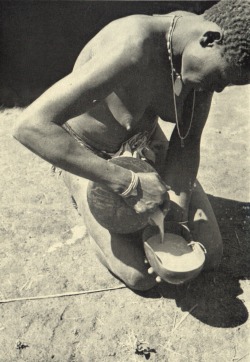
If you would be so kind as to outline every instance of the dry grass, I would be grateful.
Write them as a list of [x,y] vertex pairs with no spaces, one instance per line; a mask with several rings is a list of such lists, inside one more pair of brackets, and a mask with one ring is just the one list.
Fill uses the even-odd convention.
[[[250,305],[249,262],[249,187],[249,130],[248,126],[249,102],[249,87],[236,88],[231,88],[215,99],[208,124],[204,134],[202,146],[202,159],[199,177],[206,190],[214,196],[210,198],[217,215],[225,245],[223,263],[217,273],[203,275],[186,286],[169,286],[163,285],[144,295],[136,294],[128,289],[65,298],[25,301],[0,305],[1,310],[0,323],[0,362],[81,361],[142,361],[146,359],[146,348],[153,350],[150,354],[150,361],[197,362],[249,361],[249,326],[247,309]],[[82,238],[74,236],[81,222],[72,207],[66,190],[60,180],[50,175],[49,165],[18,144],[11,136],[11,130],[21,109],[9,110],[1,110],[0,118],[1,156],[1,198],[0,251],[1,277],[0,299],[4,299],[118,287],[120,283],[109,274],[97,261],[92,251],[83,225]]]

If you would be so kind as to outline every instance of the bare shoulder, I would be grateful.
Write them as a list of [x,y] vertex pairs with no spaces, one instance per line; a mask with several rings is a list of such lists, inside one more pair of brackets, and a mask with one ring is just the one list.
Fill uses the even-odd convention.
[[178,10],[171,13],[171,14],[179,16],[190,16],[197,17],[197,14],[191,12],[180,10]]
[[117,44],[119,43],[133,46],[135,45],[139,45],[149,38],[152,32],[152,16],[142,15],[133,15],[122,18],[113,21],[107,25],[96,35],[95,40],[100,40]]
[[83,49],[76,62],[76,66],[79,66],[94,57],[104,57],[105,54],[120,51],[121,55],[124,55],[130,61],[136,63],[141,62],[146,59],[145,54],[149,52],[153,42],[151,41],[153,32],[152,25],[152,16],[142,15],[133,15],[115,20],[107,25],[91,39],[87,45]]

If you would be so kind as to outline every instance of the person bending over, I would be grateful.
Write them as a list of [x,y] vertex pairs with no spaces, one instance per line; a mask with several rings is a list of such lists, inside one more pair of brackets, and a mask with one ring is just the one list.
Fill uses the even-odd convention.
[[[204,192],[196,179],[199,164],[201,135],[208,116],[213,92],[220,92],[229,85],[240,85],[249,83],[249,2],[244,0],[223,0],[200,15],[180,11],[158,16],[134,15],[113,21],[102,29],[82,50],[71,73],[52,86],[23,112],[14,133],[16,139],[35,153],[63,171],[65,181],[78,206],[79,212],[83,216],[98,257],[110,271],[132,289],[146,290],[156,285],[155,275],[148,273],[144,260],[144,250],[140,232],[125,234],[112,233],[100,225],[90,212],[86,196],[88,180],[96,181],[106,186],[115,193],[125,195],[131,183],[131,171],[107,161],[112,157],[129,152],[139,154],[153,162],[156,172],[138,173],[142,195],[134,207],[137,213],[152,211],[165,202],[168,193],[171,201],[171,211],[167,216],[178,222],[187,222],[194,238],[202,243],[207,250],[205,269],[215,269],[222,257],[222,242],[220,232],[212,209]],[[175,127],[169,143],[158,123],[158,117],[165,121],[174,123]]]

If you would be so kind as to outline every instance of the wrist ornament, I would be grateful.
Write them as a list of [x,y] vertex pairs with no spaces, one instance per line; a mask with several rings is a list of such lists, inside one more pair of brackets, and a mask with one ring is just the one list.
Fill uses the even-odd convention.
[[139,181],[139,176],[134,172],[130,170],[132,176],[131,181],[129,185],[120,195],[121,197],[126,198],[130,196],[137,196],[137,188]]

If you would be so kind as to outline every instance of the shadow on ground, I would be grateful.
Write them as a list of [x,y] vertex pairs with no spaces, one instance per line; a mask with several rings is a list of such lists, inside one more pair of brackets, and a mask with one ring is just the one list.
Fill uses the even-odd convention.
[[218,271],[209,273],[204,273],[188,284],[182,286],[166,285],[159,286],[144,295],[146,297],[161,297],[175,299],[178,307],[185,311],[190,311],[193,307],[197,305],[190,313],[196,318],[206,324],[216,327],[226,328],[239,326],[246,322],[248,318],[248,313],[243,301],[238,298],[243,292],[240,286],[240,280],[245,280],[250,279],[250,269],[248,260],[250,252],[250,245],[246,242],[249,238],[249,232],[250,204],[225,199],[217,197],[209,196],[210,201],[212,205],[219,224],[224,244],[224,253],[221,265]]

